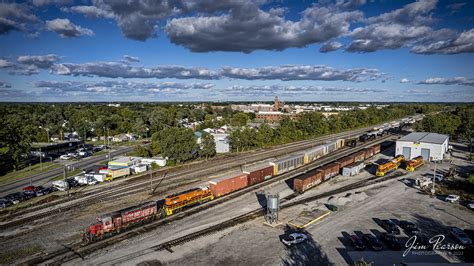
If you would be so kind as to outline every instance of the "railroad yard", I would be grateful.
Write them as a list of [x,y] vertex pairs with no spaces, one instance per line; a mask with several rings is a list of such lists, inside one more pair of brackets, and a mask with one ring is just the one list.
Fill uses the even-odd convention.
[[[366,129],[354,131],[246,154],[245,159],[237,157],[220,158],[221,163],[209,168],[207,162],[182,168],[168,174],[162,170],[155,173],[151,183],[148,174],[131,179],[123,179],[106,188],[94,187],[75,191],[75,196],[65,198],[4,215],[0,224],[2,241],[9,250],[35,250],[29,255],[20,257],[16,262],[35,263],[92,264],[146,264],[163,263],[173,265],[188,263],[200,265],[221,263],[232,264],[351,264],[362,258],[377,264],[421,261],[419,255],[403,255],[403,251],[354,251],[348,237],[368,233],[379,235],[384,231],[380,221],[384,219],[410,220],[425,233],[449,235],[446,226],[472,228],[473,213],[459,204],[443,202],[443,198],[431,197],[414,185],[418,178],[433,173],[433,166],[429,163],[407,171],[394,163],[395,141],[405,133],[401,131],[352,144],[351,139]],[[109,231],[107,217],[119,214],[104,214],[127,208],[134,213],[140,204],[143,212],[152,212],[149,218],[140,220],[140,226]],[[263,216],[267,203],[266,198],[270,195],[279,195],[281,205],[277,224],[267,225]],[[472,168],[462,150],[455,150],[451,161],[438,166],[438,172],[446,173],[452,165],[463,168]],[[309,237],[306,242],[294,247],[284,247],[282,237],[296,231],[303,232]],[[442,253],[423,255],[430,262],[463,262],[463,256]],[[185,209],[173,202],[187,193],[205,193],[191,197],[199,198],[199,206]],[[402,233],[400,240],[405,244],[409,236]],[[379,165],[395,165],[387,170]],[[210,188],[195,188],[208,183]]]

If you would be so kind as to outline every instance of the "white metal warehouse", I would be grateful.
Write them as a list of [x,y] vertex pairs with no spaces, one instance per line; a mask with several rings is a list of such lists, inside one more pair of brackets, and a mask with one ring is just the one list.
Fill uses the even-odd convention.
[[444,154],[448,151],[448,146],[449,136],[435,133],[419,132],[413,132],[397,140],[396,145],[396,155],[401,154],[407,159],[411,159],[418,156],[422,155],[424,160],[441,160],[444,158]]

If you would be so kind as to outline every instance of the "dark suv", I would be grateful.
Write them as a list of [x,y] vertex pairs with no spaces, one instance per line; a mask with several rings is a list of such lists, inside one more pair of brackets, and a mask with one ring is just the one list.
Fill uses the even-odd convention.
[[387,219],[381,221],[381,225],[387,232],[391,234],[398,235],[400,234],[400,231],[396,224],[392,221]]
[[383,249],[383,247],[381,241],[375,235],[371,234],[364,234],[364,239],[366,243],[367,246],[371,248],[371,249],[375,251],[379,251]]
[[400,227],[404,229],[405,233],[410,236],[416,235],[420,233],[420,231],[415,225],[415,224],[409,221],[400,221],[399,223]]

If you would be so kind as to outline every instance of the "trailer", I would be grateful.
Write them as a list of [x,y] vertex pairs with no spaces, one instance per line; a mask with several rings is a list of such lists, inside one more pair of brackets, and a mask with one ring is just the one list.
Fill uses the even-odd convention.
[[124,177],[130,175],[130,168],[128,167],[124,168],[114,169],[109,169],[107,176],[105,179],[105,180],[109,181],[113,181],[112,180],[120,177]]

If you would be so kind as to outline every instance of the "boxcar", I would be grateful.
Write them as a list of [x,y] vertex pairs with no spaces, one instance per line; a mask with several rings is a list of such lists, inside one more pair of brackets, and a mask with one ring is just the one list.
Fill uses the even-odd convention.
[[306,151],[304,155],[304,163],[306,164],[315,160],[327,154],[326,147],[325,145],[320,145]]
[[367,148],[363,150],[365,153],[365,159],[367,159],[373,156],[374,155],[374,151],[372,147],[368,147],[370,148]]
[[354,160],[354,162],[357,162],[364,161],[365,157],[365,151],[360,151],[355,153],[354,153],[350,155]]
[[246,165],[242,167],[243,173],[248,175],[247,176],[248,182],[248,186],[250,186],[261,182],[272,177],[274,168],[273,165],[270,165],[270,162],[262,162],[264,163],[259,163]]
[[292,170],[301,166],[304,165],[304,154],[295,154],[297,155],[293,155],[279,159],[278,159],[271,163],[273,165],[274,169],[274,176],[279,175]]
[[296,192],[302,193],[311,188],[318,185],[323,182],[322,172],[316,169],[306,173],[305,174],[294,179],[293,183],[293,187]]
[[331,164],[326,165],[319,168],[322,174],[323,180],[326,181],[333,177],[338,175],[339,173],[339,164],[335,163],[331,163]]
[[381,149],[381,148],[380,144],[375,144],[377,145],[372,146],[373,151],[373,155],[380,153]]
[[237,175],[233,174],[226,175],[214,180],[209,181],[210,186],[210,190],[211,190],[214,197],[220,197],[238,190],[248,186],[248,178],[247,174],[243,173]]
[[354,162],[354,158],[349,156],[342,158],[336,161],[336,163],[338,163],[340,168],[342,169],[344,167],[348,165],[353,163]]

